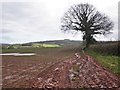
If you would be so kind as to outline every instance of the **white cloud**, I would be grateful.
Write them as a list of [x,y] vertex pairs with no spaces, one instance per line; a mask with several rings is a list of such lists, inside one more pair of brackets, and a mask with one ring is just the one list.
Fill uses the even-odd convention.
[[[73,36],[72,34],[65,34],[62,32],[61,31],[59,27],[60,27],[60,19],[63,15],[66,10],[72,5],[74,4],[78,4],[82,2],[87,2],[94,5],[98,10],[106,14],[115,22],[114,33],[110,35],[109,34],[106,38],[102,37],[97,37],[101,40],[109,40],[112,38],[110,37],[117,39],[118,36],[117,35],[118,16],[118,12],[117,7],[118,0],[99,0],[101,1],[93,0],[52,0],[21,0],[17,2],[16,1],[17,0],[5,0],[1,2],[2,4],[2,23],[3,25],[1,29],[2,29],[2,42],[8,43],[6,42],[13,43],[25,42],[34,41],[46,40],[53,39],[51,40],[58,39],[66,39],[64,38],[80,40],[82,39],[81,34],[74,37]],[[26,1],[28,2],[25,2]]]

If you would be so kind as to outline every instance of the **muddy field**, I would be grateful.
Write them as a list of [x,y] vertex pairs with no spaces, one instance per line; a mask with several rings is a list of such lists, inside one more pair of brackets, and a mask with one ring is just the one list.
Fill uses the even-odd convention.
[[119,78],[104,68],[100,65],[95,62],[93,58],[87,55],[86,55],[83,57],[81,57],[78,53],[77,55],[75,54],[76,55],[72,58],[69,58],[64,61],[60,61],[59,63],[53,65],[47,70],[46,70],[39,74],[37,78],[36,78],[31,86],[33,87],[31,88],[40,88],[49,89],[58,90],[60,88],[86,88],[88,90],[102,90],[119,90]]
[[35,52],[32,48],[33,53],[35,53],[35,55],[33,56],[3,56],[2,59],[2,76],[3,88],[40,88],[49,89],[54,88],[52,89],[65,88],[95,88],[100,89],[100,88],[104,90],[110,89],[119,90],[119,78],[106,69],[101,66],[100,64],[96,63],[96,62],[93,58],[89,56],[84,53],[83,55],[80,55],[80,53],[75,53],[76,51],[76,47],[66,47],[64,48],[51,48],[37,49]]
[[[5,88],[28,88],[31,86],[29,86],[31,82],[31,80],[32,80],[40,73],[46,69],[50,66],[57,62],[61,60],[63,60],[67,58],[72,56],[74,52],[74,48],[68,47],[70,48],[51,48],[37,49],[33,49],[28,51],[32,51],[37,54],[34,56],[2,56],[2,85],[3,83],[2,87]],[[22,52],[21,50],[20,52]],[[24,50],[23,52],[25,52]],[[15,50],[14,51],[15,53]]]

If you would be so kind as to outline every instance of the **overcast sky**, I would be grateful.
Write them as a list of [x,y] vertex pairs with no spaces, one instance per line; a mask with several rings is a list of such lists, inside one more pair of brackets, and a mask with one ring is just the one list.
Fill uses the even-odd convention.
[[96,37],[97,40],[117,40],[118,38],[118,1],[120,0],[32,0],[3,0],[0,2],[0,6],[3,6],[0,8],[0,12],[2,9],[2,11],[0,14],[2,21],[0,21],[0,22],[2,26],[0,26],[0,31],[2,38],[0,38],[0,41],[3,43],[17,43],[32,42],[36,41],[53,40],[65,39],[78,40],[82,40],[82,36],[80,32],[76,35],[65,33],[63,33],[60,29],[60,25],[61,25],[60,21],[65,12],[71,7],[69,6],[75,5],[73,4],[88,3],[94,5],[98,11],[104,13],[109,16],[114,23],[115,25],[113,30],[113,34],[112,34],[105,36],[107,37],[101,36]]

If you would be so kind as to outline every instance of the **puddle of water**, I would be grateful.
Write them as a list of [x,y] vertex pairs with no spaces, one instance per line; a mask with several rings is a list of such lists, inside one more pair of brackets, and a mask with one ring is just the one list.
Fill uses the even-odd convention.
[[1,54],[0,55],[1,56],[10,56],[8,55],[17,56],[31,56],[36,54],[34,53],[3,53]]

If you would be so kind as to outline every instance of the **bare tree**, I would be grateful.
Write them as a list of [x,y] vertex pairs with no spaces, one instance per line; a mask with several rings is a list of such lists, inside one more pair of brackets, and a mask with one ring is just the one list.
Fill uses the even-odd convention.
[[75,5],[71,7],[70,8],[64,15],[61,22],[62,22],[61,29],[62,30],[66,31],[64,32],[69,31],[74,31],[76,32],[81,31],[83,34],[83,39],[86,43],[86,49],[89,45],[89,44],[95,41],[96,41],[94,37],[93,36],[97,34],[101,34],[105,35],[110,33],[110,31],[113,27],[114,25],[112,21],[104,14],[102,14],[98,11],[96,9],[94,6],[87,3],[85,4],[81,4]]

